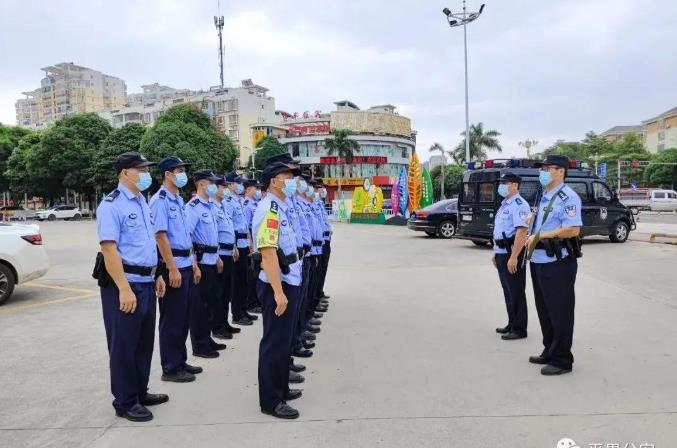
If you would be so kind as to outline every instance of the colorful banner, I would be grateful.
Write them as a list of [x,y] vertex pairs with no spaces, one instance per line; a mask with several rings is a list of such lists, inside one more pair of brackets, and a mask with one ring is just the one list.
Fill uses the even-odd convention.
[[399,206],[399,197],[398,182],[396,179],[396,182],[392,185],[391,196],[391,206],[392,212],[395,216],[396,215],[398,214]]
[[407,181],[407,172],[405,166],[402,166],[398,179],[397,184],[398,195],[399,211],[403,216],[407,215],[408,200]]
[[420,205],[422,209],[423,208],[428,206],[432,204],[434,200],[433,197],[433,187],[432,180],[430,174],[426,168],[423,171],[422,181],[423,191]]
[[418,209],[420,204],[422,193],[421,170],[417,154],[414,152],[410,161],[408,177],[409,178],[408,187],[409,202],[408,209],[410,212]]

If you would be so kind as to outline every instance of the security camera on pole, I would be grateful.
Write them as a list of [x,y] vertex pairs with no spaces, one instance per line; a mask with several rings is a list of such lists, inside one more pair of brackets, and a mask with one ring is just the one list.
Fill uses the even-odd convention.
[[468,12],[466,6],[466,0],[463,0],[463,13],[453,13],[448,8],[444,8],[443,11],[451,28],[454,27],[463,26],[464,34],[464,47],[465,69],[465,107],[466,129],[466,136],[465,140],[466,146],[466,167],[470,161],[470,136],[469,117],[468,94],[468,73],[467,50],[467,38],[466,25],[475,20],[481,15],[486,5],[482,4],[478,12]]

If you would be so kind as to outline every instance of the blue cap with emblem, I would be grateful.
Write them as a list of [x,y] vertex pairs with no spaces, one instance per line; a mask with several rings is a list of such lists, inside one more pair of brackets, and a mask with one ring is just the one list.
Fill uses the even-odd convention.
[[163,174],[167,171],[171,171],[179,167],[186,167],[191,166],[191,163],[184,162],[183,160],[176,156],[169,156],[164,158],[159,162],[157,166],[159,171]]
[[231,183],[242,183],[243,178],[242,177],[238,175],[236,171],[233,171],[226,173],[224,177],[226,182]]
[[567,169],[569,168],[569,163],[570,161],[568,157],[561,155],[547,155],[543,161],[533,164],[537,167],[544,166],[544,165],[549,166],[558,166]]
[[193,176],[195,182],[205,179],[213,182],[217,182],[220,178],[220,177],[215,175],[211,170],[199,170],[194,173]]
[[294,160],[290,154],[286,152],[283,153],[277,154],[270,157],[266,160],[266,165],[269,165],[273,163],[279,162],[289,164],[294,164],[298,165],[300,162],[300,160]]
[[514,173],[510,172],[507,172],[502,174],[499,180],[502,183],[512,182],[520,184],[522,180],[520,176]]
[[143,155],[137,152],[126,152],[116,157],[115,166],[118,173],[124,169],[146,167],[151,166],[156,164],[155,162],[151,162],[146,159]]

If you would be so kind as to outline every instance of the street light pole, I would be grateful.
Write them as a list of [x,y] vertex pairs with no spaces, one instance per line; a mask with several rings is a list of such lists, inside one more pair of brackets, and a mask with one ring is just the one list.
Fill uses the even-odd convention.
[[477,19],[483,12],[485,6],[483,3],[478,12],[467,12],[466,0],[463,0],[463,13],[452,13],[448,8],[444,8],[443,11],[451,28],[454,27],[463,26],[464,36],[464,56],[465,78],[465,119],[466,123],[465,140],[465,150],[466,166],[470,159],[470,136],[469,113],[469,102],[468,73],[467,40],[467,24]]

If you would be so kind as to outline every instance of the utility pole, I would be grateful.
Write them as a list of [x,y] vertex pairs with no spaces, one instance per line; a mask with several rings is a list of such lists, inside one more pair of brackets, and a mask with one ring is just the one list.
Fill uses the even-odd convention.
[[214,16],[214,22],[215,26],[218,31],[219,43],[219,57],[220,79],[220,87],[223,88],[224,86],[224,74],[223,53],[223,49],[222,32],[224,25],[224,16]]

